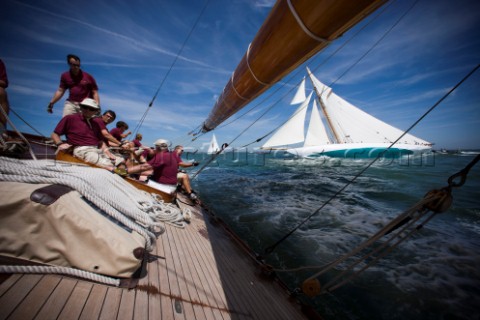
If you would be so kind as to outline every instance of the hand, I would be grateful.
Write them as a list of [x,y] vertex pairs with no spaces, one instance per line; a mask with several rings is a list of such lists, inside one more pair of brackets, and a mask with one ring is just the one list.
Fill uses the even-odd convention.
[[54,104],[50,102],[47,108],[47,112],[51,114],[53,113],[53,106]]
[[67,143],[60,143],[58,144],[57,145],[57,150],[59,150],[63,151],[68,149],[73,146]]

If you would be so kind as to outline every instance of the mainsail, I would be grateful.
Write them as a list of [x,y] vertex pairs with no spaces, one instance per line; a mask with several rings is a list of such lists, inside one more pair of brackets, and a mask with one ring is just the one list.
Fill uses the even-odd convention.
[[265,91],[297,67],[340,36],[383,4],[387,0],[338,0],[334,1],[326,0],[278,0],[264,23],[260,29],[220,95],[208,117],[204,122],[202,131],[206,132],[212,130]]
[[[363,111],[334,93],[331,88],[319,81],[311,72],[307,67],[308,74],[316,91],[321,105],[332,131],[335,135],[336,143],[391,143],[397,140],[404,132],[404,131],[382,121]],[[415,145],[431,145],[431,143],[407,133],[399,142],[401,143]]]
[[[261,149],[278,149],[278,147],[304,142],[303,147],[299,147],[287,149],[288,152],[304,157],[314,157],[323,155],[340,157],[375,157],[381,152],[386,149],[405,132],[376,118],[353,105],[334,93],[331,88],[319,81],[307,68],[316,96],[321,106],[326,125],[324,125],[314,99],[308,130],[304,140],[305,117],[312,93],[308,97],[289,120],[273,134],[271,138],[263,145]],[[431,143],[407,133],[391,149],[390,155],[398,155],[409,154],[419,151],[425,151],[431,149]],[[301,85],[298,90],[305,90]]]
[[331,143],[330,139],[324,125],[321,119],[315,99],[313,102],[312,111],[308,128],[307,134],[305,138],[304,147],[320,145],[327,144]]
[[[264,144],[262,148],[267,148],[271,147],[276,146],[288,145],[304,141],[304,123],[308,105],[312,96],[312,92],[297,109],[287,122],[281,126],[271,138]],[[300,91],[302,88],[300,86]]]

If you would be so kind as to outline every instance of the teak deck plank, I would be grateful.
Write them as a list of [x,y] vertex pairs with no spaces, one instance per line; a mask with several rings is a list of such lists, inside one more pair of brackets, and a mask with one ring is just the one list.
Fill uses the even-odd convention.
[[167,224],[163,234],[158,237],[152,254],[157,258],[146,264],[146,276],[140,279],[136,289],[119,288],[56,275],[12,275],[0,282],[0,319],[125,319],[154,320],[203,319],[207,320],[276,319],[305,319],[297,307],[287,301],[287,296],[276,283],[262,279],[251,258],[236,244],[232,240],[230,234],[219,227],[215,221],[210,219],[208,214],[198,207],[190,207],[193,212],[191,221],[184,230]]
[[[12,313],[28,294],[35,286],[39,282],[43,275],[32,275],[30,276],[24,276],[19,279],[12,288],[16,290],[8,290],[8,292],[14,291],[10,294],[4,294],[0,299],[0,320],[8,317],[10,313]],[[25,281],[25,278],[29,278],[29,280]]]
[[42,277],[35,287],[33,288],[22,302],[22,303],[18,305],[14,312],[10,316],[11,318],[18,319],[30,319],[35,317],[36,315],[44,305],[45,301],[39,298],[46,292],[52,292],[56,288],[60,281],[60,277]]
[[73,291],[66,303],[59,316],[58,319],[63,319],[67,320],[72,319],[79,319],[89,295],[92,289],[93,284],[88,282],[78,281],[75,286]]
[[[48,319],[57,318],[64,306],[67,300],[70,296],[74,288],[77,281],[73,279],[67,278],[61,278],[60,282],[52,293],[47,297],[42,298],[46,301],[43,307],[37,315],[36,318],[41,319]],[[48,277],[59,277],[57,276],[45,276]]]
[[106,297],[107,286],[101,285],[94,285],[88,297],[83,311],[80,316],[80,319],[84,320],[97,319],[100,317],[100,313],[102,309],[103,303]]
[[110,286],[107,290],[104,302],[103,301],[102,309],[100,314],[99,319],[104,320],[112,319],[116,319],[119,310],[120,300],[121,302],[122,289],[111,287]]

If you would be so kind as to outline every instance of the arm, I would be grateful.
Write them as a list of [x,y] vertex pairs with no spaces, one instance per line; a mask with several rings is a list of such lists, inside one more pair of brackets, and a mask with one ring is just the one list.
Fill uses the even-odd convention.
[[105,155],[109,157],[109,158],[113,160],[116,159],[114,155],[112,154],[108,148],[107,144],[103,141],[102,140],[100,147],[100,148]]
[[71,145],[62,141],[60,137],[61,136],[54,132],[51,135],[51,137],[58,149],[63,150],[64,150],[68,149]]
[[103,129],[102,128],[101,132],[104,137],[109,141],[115,143],[113,144],[119,145],[122,143],[120,142],[107,131],[109,130]]
[[129,174],[139,173],[145,171],[151,170],[154,168],[148,163],[143,163],[145,164],[140,164],[129,168],[128,171]]
[[60,87],[59,87],[55,93],[48,106],[47,110],[49,113],[53,113],[53,106],[57,101],[61,99],[65,92],[65,89]]
[[122,138],[125,138],[133,132],[129,131],[126,133],[121,134]]

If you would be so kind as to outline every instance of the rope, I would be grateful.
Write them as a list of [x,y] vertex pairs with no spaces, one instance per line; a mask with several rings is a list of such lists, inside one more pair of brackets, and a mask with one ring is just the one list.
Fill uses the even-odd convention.
[[120,280],[82,270],[71,268],[66,267],[44,266],[26,266],[0,265],[0,273],[18,273],[41,274],[54,274],[67,275],[76,277],[109,285],[118,286],[120,285]]
[[298,14],[290,0],[287,0],[288,5],[291,12],[298,24],[305,33],[306,34],[310,37],[318,42],[327,43],[331,42],[329,40],[318,36],[312,32],[308,29],[304,22]]
[[137,189],[117,175],[111,173],[106,170],[82,166],[75,166],[69,163],[47,160],[20,160],[0,157],[0,181],[31,183],[62,184],[76,190],[100,209],[129,228],[136,231],[145,238],[147,250],[152,251],[152,240],[156,238],[155,233],[151,231],[155,228],[159,228],[161,234],[165,230],[161,223],[168,223],[178,227],[185,227],[184,217],[189,218],[190,212],[184,211],[173,205],[165,203],[157,197]]
[[207,166],[217,158],[219,154],[223,152],[228,146],[227,142],[226,144],[225,142],[218,151],[212,155],[208,161],[204,163],[200,169],[196,171],[192,178],[193,181]]
[[[30,153],[31,157],[35,160],[38,160],[33,152],[29,142],[28,141],[21,133],[16,127],[2,107],[0,107],[0,111],[3,115],[7,121],[11,126],[14,130],[26,144]],[[0,146],[1,146],[5,149],[7,145],[7,144],[1,136],[0,134]]]

